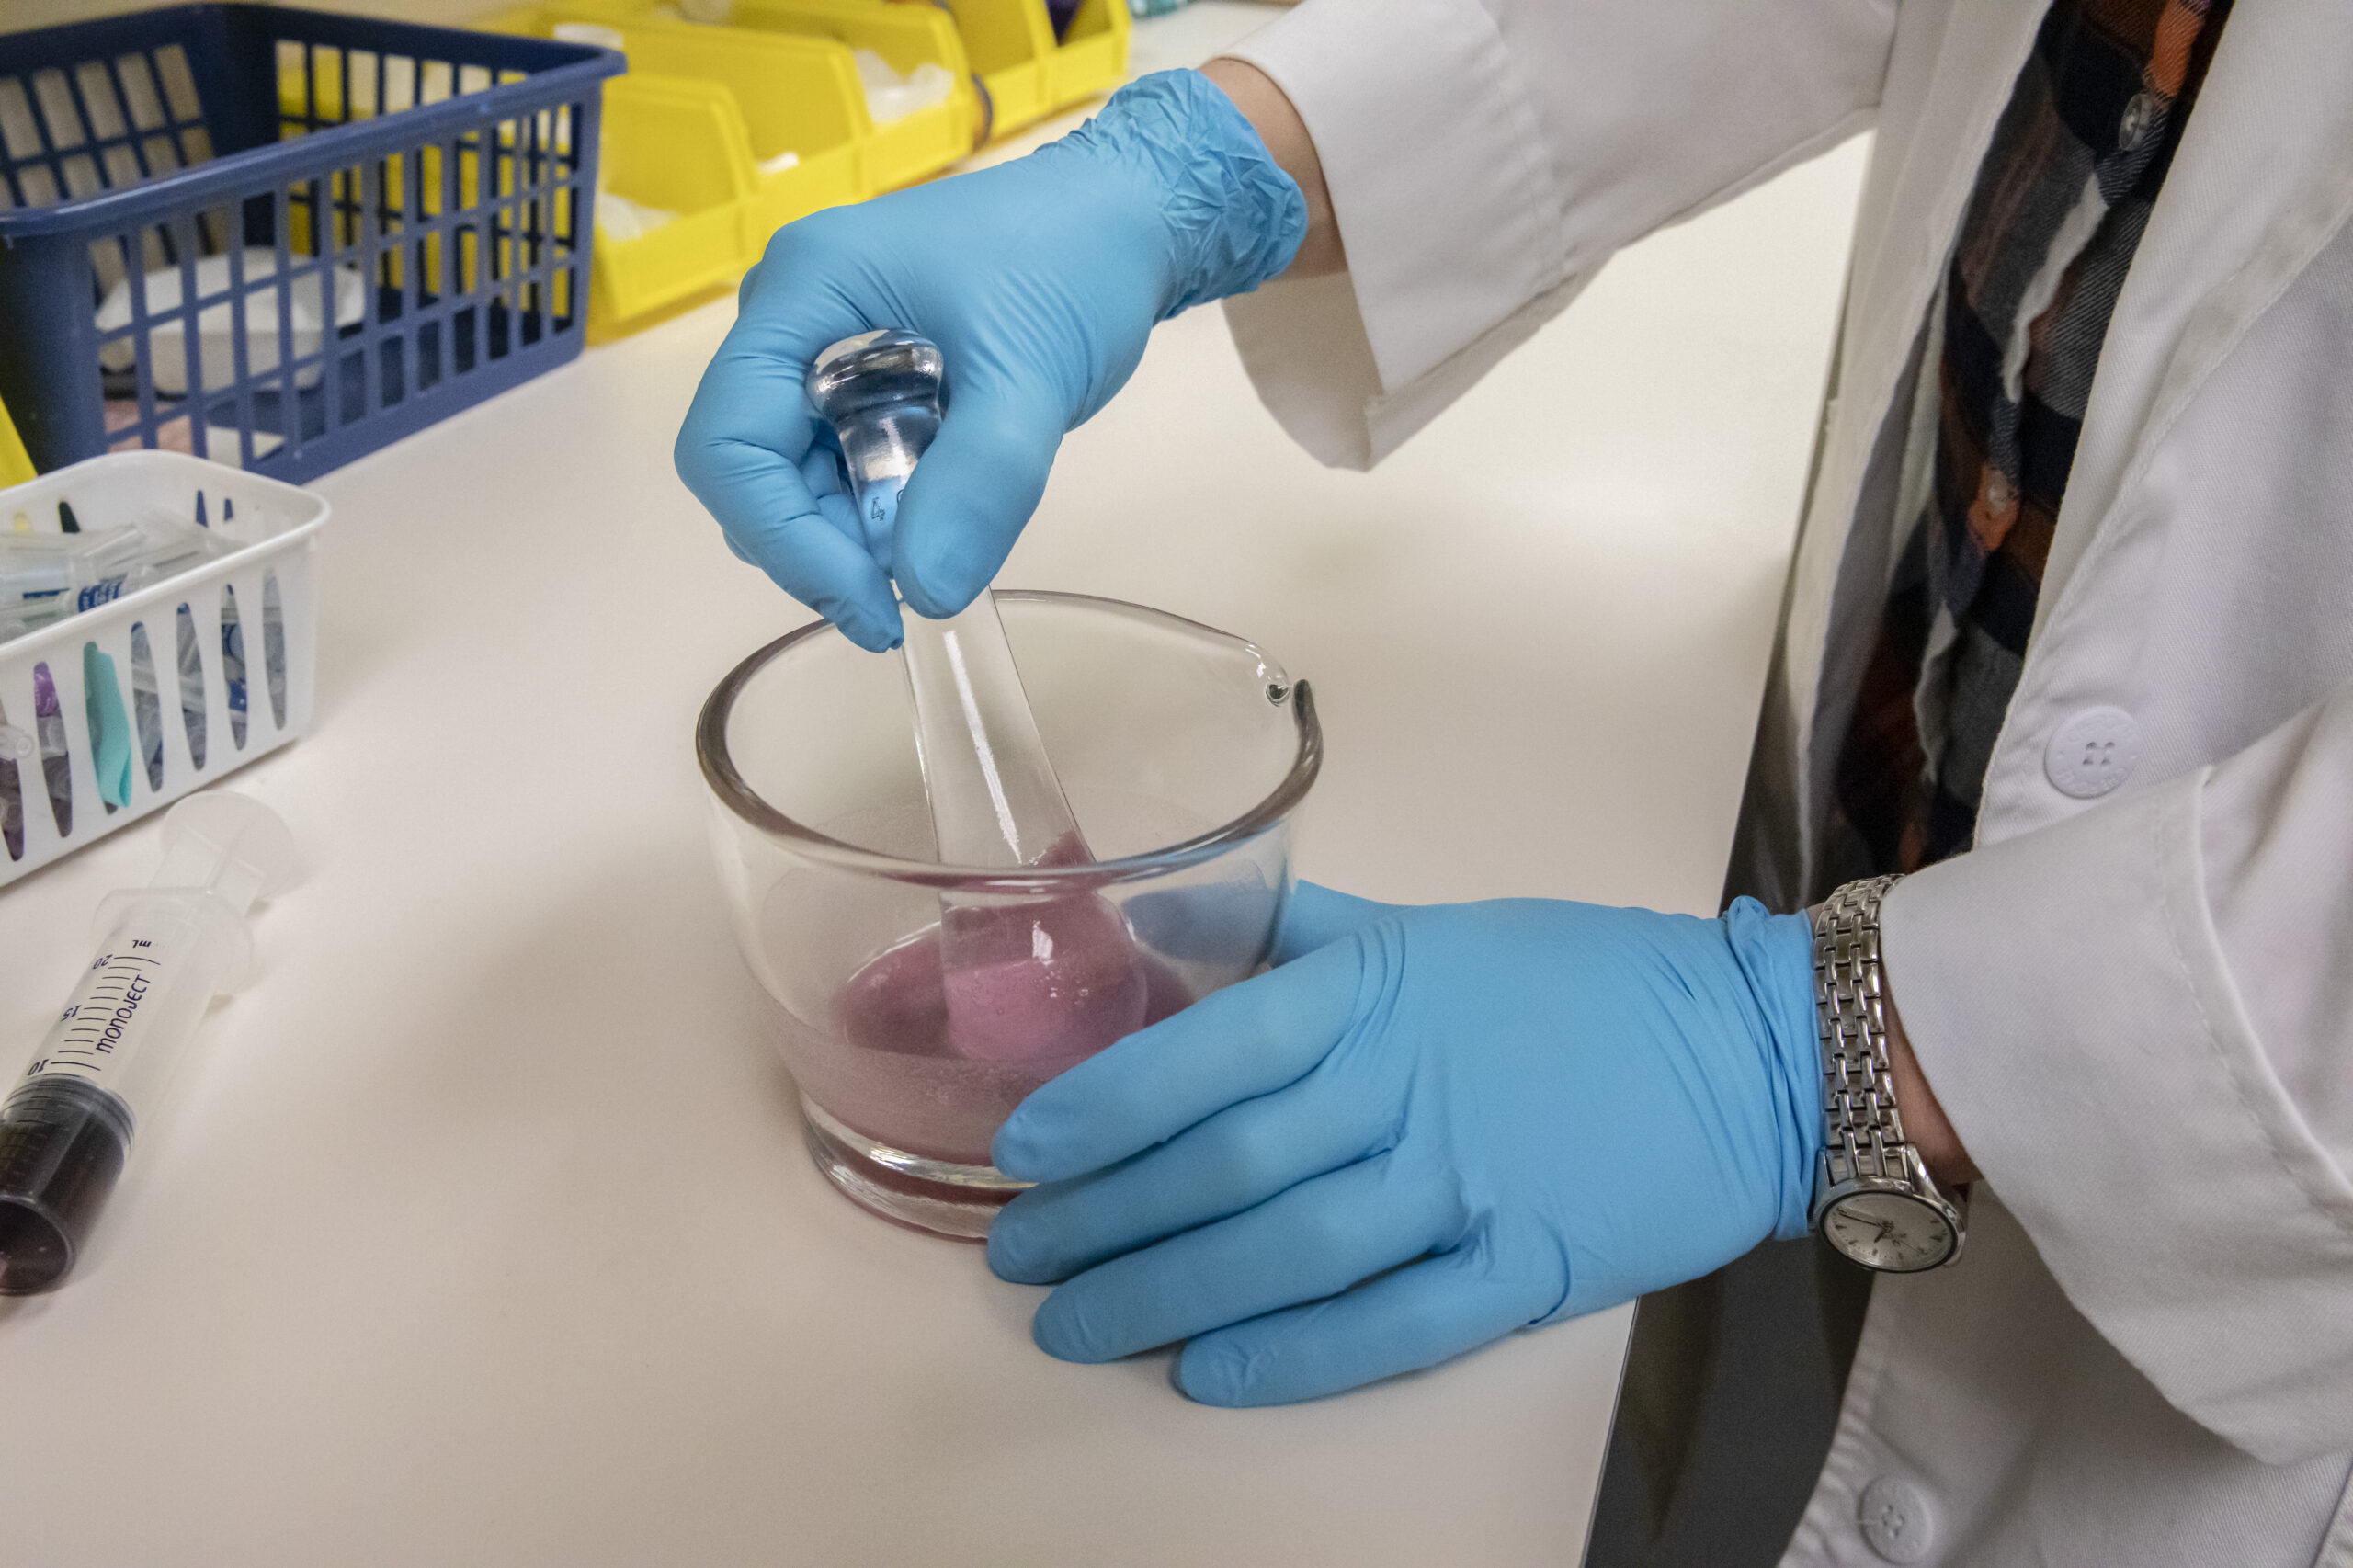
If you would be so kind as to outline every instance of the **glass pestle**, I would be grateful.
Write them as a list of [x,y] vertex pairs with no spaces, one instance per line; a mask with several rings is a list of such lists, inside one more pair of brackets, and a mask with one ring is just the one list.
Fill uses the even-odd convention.
[[[985,587],[964,611],[938,621],[905,609],[902,656],[914,710],[918,758],[941,862],[979,867],[1085,865],[1093,859],[1044,749],[991,594]],[[1145,1005],[1144,977],[1123,917],[1108,902],[1091,892],[1042,903],[997,903],[972,897],[942,899],[941,960],[951,1045],[960,1054],[999,1061],[1079,1058],[1140,1026]],[[940,425],[943,361],[936,344],[903,330],[881,329],[837,342],[818,354],[806,378],[810,403],[836,433],[867,545],[878,560],[886,560],[900,493]]]
[[[975,866],[1017,866],[1091,859],[1044,749],[989,589],[984,588],[969,608],[943,620],[904,613],[904,664],[914,705],[920,765],[942,862]],[[868,547],[886,562],[899,494],[940,425],[941,356],[935,344],[909,333],[885,329],[847,339],[821,351],[807,380],[812,403],[837,433]]]

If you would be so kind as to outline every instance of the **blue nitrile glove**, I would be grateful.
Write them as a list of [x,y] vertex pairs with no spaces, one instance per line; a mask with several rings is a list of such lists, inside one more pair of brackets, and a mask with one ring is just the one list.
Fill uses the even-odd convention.
[[[1197,303],[1251,290],[1287,268],[1306,231],[1305,200],[1229,98],[1196,71],[1149,75],[1123,89],[1089,123],[1025,159],[816,214],[780,230],[742,288],[739,317],[705,375],[675,446],[678,473],[722,524],[732,549],[870,650],[896,645],[901,629],[889,577],[918,612],[940,618],[964,608],[995,575],[1038,502],[1061,437],[1100,408],[1134,370],[1153,324]],[[892,539],[866,541],[839,482],[835,459],[801,387],[811,359],[829,343],[882,325],[930,336],[944,352],[948,415],[902,498]]]
[[1060,1284],[1035,1314],[1036,1341],[1057,1358],[1097,1362],[1188,1338],[1176,1375],[1185,1392],[1210,1404],[1258,1405],[1312,1398],[1441,1361],[1524,1326],[1586,1313],[1711,1270],[1768,1237],[1803,1234],[1822,1114],[1808,922],[1741,899],[1719,920],[1531,899],[1419,908],[1377,904],[1302,883],[1285,923],[1280,965],[1120,1041],[1033,1092],[995,1137],[994,1160],[1008,1175],[1042,1183],[1005,1208],[988,1242],[991,1266],[1009,1281]]

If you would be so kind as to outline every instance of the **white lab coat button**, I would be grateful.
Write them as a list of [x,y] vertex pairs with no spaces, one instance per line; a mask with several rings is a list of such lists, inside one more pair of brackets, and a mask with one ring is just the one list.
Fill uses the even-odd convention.
[[2107,794],[2122,783],[2140,758],[2142,728],[2131,714],[2109,705],[2085,710],[2065,722],[2052,736],[2046,747],[2045,768],[2051,783],[2063,793],[2074,799],[2094,799]]
[[1917,1487],[1897,1477],[1881,1477],[1870,1483],[1863,1491],[1859,1506],[1859,1524],[1867,1542],[1878,1556],[1890,1563],[1907,1564],[1921,1561],[1933,1546],[1934,1528],[1927,1499]]

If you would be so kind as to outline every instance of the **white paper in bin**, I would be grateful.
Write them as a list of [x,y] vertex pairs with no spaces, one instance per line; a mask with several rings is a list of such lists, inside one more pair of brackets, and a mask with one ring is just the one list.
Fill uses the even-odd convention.
[[[0,645],[0,734],[16,741],[39,733],[35,710],[36,667],[46,664],[63,720],[70,780],[70,823],[59,829],[40,748],[18,760],[0,746],[0,811],[13,767],[23,835],[20,854],[0,842],[0,887],[221,778],[309,731],[315,699],[318,531],[330,511],[324,500],[298,487],[182,454],[148,450],[96,457],[0,493],[0,530],[59,531],[61,500],[85,531],[161,517],[199,522],[241,547],[186,572]],[[85,646],[92,644],[112,659],[134,742],[129,802],[109,810],[99,795],[84,681]],[[143,624],[160,698],[161,785],[152,783],[135,718],[131,630]],[[198,767],[181,707],[177,614],[183,604],[190,612],[201,670],[205,758]],[[233,590],[245,655],[247,697],[243,745],[236,744],[222,653],[223,587]],[[270,697],[263,609],[274,578],[283,631],[284,717],[280,722]]]

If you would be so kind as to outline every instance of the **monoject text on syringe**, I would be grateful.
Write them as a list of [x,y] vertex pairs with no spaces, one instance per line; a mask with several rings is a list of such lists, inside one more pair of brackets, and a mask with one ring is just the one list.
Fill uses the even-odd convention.
[[50,1289],[70,1271],[125,1162],[142,1119],[158,1104],[213,995],[242,986],[253,965],[246,911],[286,881],[295,862],[290,836],[274,812],[244,796],[216,790],[182,801],[165,819],[165,859],[151,885],[112,892],[98,907],[99,948],[0,1113],[0,1295]]

